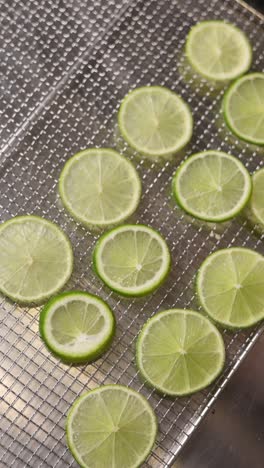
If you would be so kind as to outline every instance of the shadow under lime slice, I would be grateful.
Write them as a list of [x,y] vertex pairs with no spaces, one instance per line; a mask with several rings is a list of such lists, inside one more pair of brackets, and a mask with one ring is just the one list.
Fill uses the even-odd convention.
[[78,153],[67,161],[61,173],[59,183],[59,191],[63,204],[73,217],[80,222],[90,227],[105,227],[120,223],[133,214],[139,204],[141,193],[141,182],[136,170],[131,162],[125,157],[113,150],[105,148],[98,149],[94,148],[85,150]]
[[223,104],[223,110],[226,123],[232,132],[241,139],[253,144],[262,146],[264,143],[264,73],[253,73],[246,75],[234,82],[227,91],[224,97]]
[[138,338],[136,355],[138,368],[143,378],[153,387],[162,393],[174,396],[180,396],[193,393],[204,388],[213,382],[223,369],[225,358],[225,352],[223,340],[218,330],[209,320],[199,313],[191,310],[171,309],[157,314],[144,324]]
[[237,247],[219,250],[207,257],[200,267],[197,278],[197,293],[201,304],[210,317],[224,326],[232,328],[243,328],[251,326],[264,318],[264,257],[258,253],[249,249]]
[[128,94],[123,100],[120,107],[118,117],[118,121],[120,132],[129,145],[141,153],[152,157],[167,156],[175,153],[185,146],[190,140],[192,135],[193,125],[192,115],[187,104],[183,100],[182,98],[172,91],[164,87],[158,86],[148,86],[135,89]]
[[198,23],[192,27],[187,37],[185,49],[186,55],[193,68],[200,74],[209,80],[218,81],[222,81],[233,80],[247,71],[250,66],[252,58],[252,53],[251,46],[247,38],[243,32],[235,26],[229,23],[222,21],[205,21]]
[[42,309],[40,316],[40,333],[47,347],[57,356],[66,362],[79,363],[87,361],[92,361],[104,353],[111,343],[115,329],[115,320],[112,312],[106,303],[99,298],[85,292],[75,291],[64,293],[50,300],[46,306]]
[[165,241],[159,233],[146,225],[137,225],[124,225],[108,232],[99,239],[96,246],[93,257],[95,270],[104,283],[113,290],[121,294],[129,296],[141,296],[149,293],[159,287],[166,277],[170,268],[170,253]]
[[71,245],[69,239],[57,225],[37,216],[19,216],[11,219],[0,226],[0,262],[1,266],[0,277],[0,290],[6,295],[17,302],[28,303],[40,303],[60,290],[68,280],[72,272],[73,264],[73,255]]
[[77,462],[84,468],[97,467],[136,468],[141,466],[151,451],[157,435],[157,422],[155,414],[147,400],[142,395],[128,387],[117,385],[105,385],[84,394],[75,401],[68,415],[66,428],[68,445]]
[[244,208],[250,197],[252,188],[251,177],[244,165],[236,158],[226,153],[213,150],[209,150],[194,155],[188,158],[179,168],[175,174],[172,185],[174,195],[179,205],[188,213],[193,216],[206,221],[215,222],[222,222],[234,217]]

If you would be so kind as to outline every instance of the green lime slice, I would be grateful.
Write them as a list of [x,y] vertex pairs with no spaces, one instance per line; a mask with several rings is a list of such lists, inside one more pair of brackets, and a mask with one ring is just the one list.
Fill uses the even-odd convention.
[[99,298],[85,292],[77,291],[63,293],[50,300],[42,310],[40,316],[40,333],[46,345],[52,353],[61,358],[63,361],[77,363],[94,360],[105,352],[112,340],[115,329],[115,322],[113,314],[107,304]]
[[188,158],[179,168],[176,172],[172,184],[173,193],[179,205],[188,213],[197,218],[212,222],[223,222],[235,216],[244,208],[250,197],[252,188],[251,176],[241,162],[236,158],[223,152],[212,150],[198,153]]
[[157,314],[148,321],[143,327],[138,338],[136,355],[138,368],[142,376],[149,384],[160,392],[173,396],[190,394],[202,389],[211,384],[222,371],[225,359],[225,350],[222,337],[214,325],[206,318],[197,312],[189,310],[172,309]]
[[68,415],[66,428],[68,445],[77,462],[84,468],[98,467],[127,468],[135,468],[140,467],[151,451],[157,435],[157,422],[156,417],[148,401],[141,395],[130,388],[118,385],[106,385],[92,390],[78,398],[73,405]]
[[97,243],[94,253],[94,266],[98,275],[107,286],[118,293],[129,296],[139,296],[147,294],[159,287],[168,274],[170,267],[170,253],[166,243],[159,233],[146,225],[126,225],[113,229],[102,236]]
[[191,138],[192,134],[193,124],[192,116],[189,108],[182,98],[172,91],[164,87],[158,86],[148,86],[135,89],[128,94],[123,100],[121,104],[118,116],[118,122],[121,134],[126,141],[136,150],[144,154],[152,156],[165,156],[176,152],[187,144]]
[[258,224],[264,229],[264,167],[254,173],[252,177],[253,186],[252,195],[250,202],[250,208],[252,213],[254,217],[254,221]]
[[251,46],[247,38],[243,32],[235,26],[229,23],[222,21],[203,21],[192,27],[187,37],[185,48],[186,55],[193,68],[200,74],[209,80],[218,81],[225,81],[234,79],[246,72],[250,67],[252,59],[252,51]]
[[230,86],[225,95],[223,101],[223,110],[226,123],[233,133],[243,140],[258,145],[264,145],[264,73],[251,73],[237,80]]
[[80,222],[87,226],[93,227],[105,227],[111,225],[120,223],[133,214],[139,204],[141,193],[141,183],[136,170],[130,161],[115,151],[110,149],[100,148],[102,149],[88,149],[80,152],[67,161],[62,171],[59,182],[59,190],[63,204],[73,217]]
[[251,326],[264,318],[264,257],[258,253],[248,249],[242,248],[230,248],[219,250],[207,257],[201,266],[197,278],[197,293],[202,306],[211,318],[222,325],[232,328],[243,328]]
[[0,226],[0,288],[1,292],[15,301],[25,303],[40,303],[61,289],[71,276],[73,265],[73,254],[69,239],[58,226],[42,218],[35,216],[19,216],[11,219]]

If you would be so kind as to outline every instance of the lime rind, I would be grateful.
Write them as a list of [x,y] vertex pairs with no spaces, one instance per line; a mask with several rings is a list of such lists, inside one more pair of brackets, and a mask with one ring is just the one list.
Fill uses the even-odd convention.
[[[231,80],[235,79],[242,75],[250,68],[252,61],[252,48],[250,43],[245,33],[234,25],[230,23],[220,20],[206,20],[208,21],[203,21],[193,26],[188,33],[185,45],[185,53],[187,57],[189,62],[195,71],[200,75],[206,79],[216,82],[227,82]],[[226,25],[231,30],[239,35],[242,41],[244,42],[245,58],[243,65],[241,64],[235,71],[218,75],[212,74],[207,71],[203,68],[201,68],[193,56],[192,49],[192,41],[196,39],[194,39],[196,32],[202,29],[206,25],[210,25],[214,26],[215,31],[215,26],[219,25],[221,26]]]
[[22,215],[20,216],[16,216],[3,223],[0,227],[0,237],[2,231],[8,227],[13,224],[23,223],[25,221],[33,220],[38,221],[42,224],[47,226],[55,232],[61,237],[61,241],[64,245],[67,259],[67,267],[64,271],[64,275],[60,282],[59,281],[57,285],[46,292],[37,296],[35,295],[28,296],[26,297],[18,293],[16,294],[11,293],[2,285],[0,286],[0,290],[4,295],[8,297],[15,302],[26,305],[37,304],[35,305],[41,304],[51,296],[58,293],[65,284],[67,283],[71,276],[73,270],[73,266],[74,260],[72,247],[69,239],[62,229],[56,224],[42,217],[35,215]]
[[206,266],[215,258],[223,253],[227,253],[230,255],[232,251],[237,252],[243,251],[256,256],[259,260],[264,261],[264,258],[259,253],[247,248],[235,247],[218,250],[209,255],[203,262],[200,267],[196,275],[196,291],[199,302],[209,319],[218,325],[234,331],[240,329],[242,330],[251,327],[256,324],[260,322],[264,319],[264,306],[263,309],[263,316],[256,319],[252,318],[252,320],[243,323],[235,324],[232,322],[224,320],[217,318],[207,306],[204,300],[202,292],[202,285],[203,277],[205,270]]
[[[99,297],[83,291],[70,291],[61,294],[53,298],[45,305],[41,311],[39,321],[39,327],[40,335],[49,351],[55,356],[67,363],[73,363],[77,364],[87,362],[93,362],[106,352],[111,344],[115,333],[115,318],[113,313],[107,304]],[[80,353],[57,343],[50,332],[50,321],[53,313],[56,311],[57,307],[60,307],[70,302],[72,300],[84,301],[87,304],[91,304],[101,309],[100,312],[104,319],[108,321],[107,326],[107,330],[104,330],[103,336],[92,346]]]
[[259,140],[240,132],[233,123],[230,113],[228,109],[229,102],[232,95],[241,83],[243,83],[248,80],[251,80],[255,78],[260,78],[264,80],[264,73],[255,72],[257,73],[251,73],[246,75],[239,78],[233,83],[230,86],[227,90],[224,96],[222,103],[222,107],[224,119],[227,126],[230,131],[236,136],[240,139],[250,144],[260,146],[264,146],[264,135],[263,139]]
[[[138,152],[146,156],[156,158],[162,157],[171,159],[172,155],[176,153],[186,146],[192,137],[193,129],[193,119],[191,111],[187,103],[177,94],[173,91],[163,86],[143,86],[130,91],[123,99],[120,106],[118,114],[118,125],[121,134],[130,146]],[[140,93],[150,93],[153,91],[157,91],[161,93],[166,93],[168,98],[174,99],[176,104],[181,106],[181,111],[185,116],[185,128],[181,140],[175,144],[167,147],[162,150],[161,149],[149,151],[146,145],[139,145],[135,139],[132,139],[126,129],[124,123],[124,114],[127,106],[136,95]]]
[[[221,151],[213,150],[207,150],[209,151],[200,152],[192,155],[183,162],[176,171],[172,181],[172,192],[175,199],[178,204],[185,212],[194,217],[204,221],[218,223],[227,221],[238,215],[246,206],[251,196],[252,190],[252,181],[249,173],[243,164],[235,157]],[[183,173],[193,161],[199,158],[203,159],[203,158],[213,153],[218,157],[226,158],[230,161],[234,161],[240,172],[243,176],[245,181],[245,187],[243,195],[235,207],[221,215],[213,216],[202,215],[197,211],[192,209],[181,195],[180,184],[180,179]]]
[[[150,227],[142,224],[131,225],[127,224],[122,226],[119,226],[103,234],[97,242],[93,254],[93,264],[94,270],[98,276],[105,284],[109,288],[116,293],[128,297],[140,297],[152,293],[163,284],[169,274],[171,266],[171,257],[169,249],[165,240],[159,233]],[[163,259],[163,265],[162,272],[158,275],[156,281],[150,280],[138,289],[129,288],[122,288],[119,284],[109,280],[108,276],[104,274],[102,263],[100,258],[102,249],[107,241],[119,233],[130,229],[134,230],[135,229],[142,229],[158,240],[162,246],[164,256]]]
[[[94,389],[87,392],[76,399],[69,411],[67,416],[66,427],[66,437],[68,446],[71,452],[75,459],[79,464],[83,468],[88,468],[88,466],[84,464],[82,459],[79,455],[77,450],[76,450],[73,438],[73,434],[70,428],[75,415],[81,402],[85,400],[89,395],[96,395],[98,392],[107,391],[107,389],[115,389],[123,391],[135,396],[139,398],[141,402],[145,402],[144,403],[146,410],[151,417],[152,423],[151,427],[152,433],[148,432],[150,437],[150,441],[148,449],[144,452],[130,468],[139,468],[142,464],[147,458],[150,454],[155,444],[156,439],[158,431],[158,423],[156,415],[149,403],[147,399],[141,394],[137,392],[131,388],[116,384],[108,384]],[[115,468],[124,468],[118,466]]]
[[[77,153],[68,160],[65,164],[60,175],[59,182],[59,192],[63,205],[74,219],[90,229],[102,229],[120,224],[132,215],[136,210],[140,201],[142,189],[140,177],[132,162],[124,156],[111,148],[103,148],[99,149],[95,148],[88,148],[90,149],[83,150]],[[89,218],[83,215],[73,207],[65,190],[65,180],[73,166],[75,164],[83,157],[95,154],[96,153],[100,154],[104,153],[110,155],[126,165],[127,173],[129,170],[131,177],[131,181],[133,178],[133,197],[131,197],[131,202],[127,209],[118,216],[113,217],[112,219],[106,220],[101,219],[100,221]]]
[[[249,208],[253,216],[253,220],[258,227],[262,230],[264,230],[264,168],[257,170],[252,176],[253,189],[251,198]],[[260,192],[263,196],[262,200],[262,204],[258,203],[261,198]],[[258,198],[259,195],[259,199]]]
[[[211,320],[200,313],[189,309],[168,309],[170,310],[163,311],[156,314],[147,321],[143,326],[138,337],[136,347],[136,364],[142,379],[147,386],[156,390],[159,394],[163,395],[165,394],[171,397],[191,395],[211,385],[219,376],[223,370],[225,362],[225,345],[221,334]],[[142,362],[142,352],[144,339],[147,333],[149,328],[155,321],[158,321],[165,315],[176,313],[187,314],[197,317],[197,316],[207,324],[218,339],[221,358],[218,368],[213,375],[202,384],[190,390],[184,391],[171,391],[167,388],[154,382],[145,371]]]

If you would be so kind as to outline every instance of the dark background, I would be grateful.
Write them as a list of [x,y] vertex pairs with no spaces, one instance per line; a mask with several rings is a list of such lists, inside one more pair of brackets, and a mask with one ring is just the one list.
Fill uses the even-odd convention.
[[264,0],[247,0],[247,3],[253,7],[257,9],[263,13],[264,13]]

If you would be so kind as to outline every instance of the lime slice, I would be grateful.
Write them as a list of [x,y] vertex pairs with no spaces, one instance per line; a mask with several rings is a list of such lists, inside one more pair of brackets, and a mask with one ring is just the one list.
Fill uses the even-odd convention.
[[250,198],[252,186],[250,174],[238,159],[223,152],[212,150],[195,154],[188,158],[177,170],[172,183],[173,192],[177,202],[183,209],[194,217],[213,222],[220,222],[225,221],[237,215],[244,207]]
[[200,314],[190,310],[172,309],[157,314],[145,323],[141,331],[137,343],[137,365],[142,376],[149,384],[160,392],[173,396],[190,394],[204,388],[213,382],[223,369],[225,357],[225,350],[222,337],[214,325],[206,318]]
[[63,203],[66,208],[74,218],[85,225],[103,227],[122,222],[134,212],[138,206],[141,194],[141,183],[138,175],[132,163],[114,150],[101,148],[103,149],[89,149],[79,152],[66,163],[61,174],[59,184],[59,190]]
[[251,73],[239,79],[229,87],[224,97],[223,104],[224,118],[230,130],[240,138],[250,143],[258,145],[264,145],[264,73]]
[[16,301],[24,303],[40,303],[61,289],[68,280],[71,275],[73,267],[73,258],[72,249],[69,240],[60,228],[56,225],[42,218],[35,216],[19,216],[11,219],[0,226],[0,289],[2,293]]
[[255,223],[261,225],[264,229],[264,167],[254,173],[252,177],[253,187],[252,195],[250,203],[250,208],[254,218]]
[[176,152],[187,144],[191,138],[192,134],[193,124],[192,116],[188,106],[177,94],[166,88],[158,86],[148,86],[135,89],[128,94],[123,100],[121,104],[118,116],[118,122],[121,134],[126,141],[136,150],[144,154],[152,156],[165,156]]
[[115,327],[115,322],[113,314],[107,304],[102,300],[97,297],[85,292],[74,291],[64,293],[50,300],[42,310],[40,316],[40,333],[46,345],[52,353],[61,358],[63,361],[77,363],[94,360],[101,355],[107,349],[113,338]]
[[221,21],[203,21],[192,27],[187,37],[185,49],[187,57],[190,63],[197,72],[209,80],[218,81],[224,81],[234,79],[246,72],[250,67],[252,59],[252,52],[250,43],[244,33],[232,24]]
[[97,273],[104,283],[113,290],[121,294],[129,296],[140,296],[151,292],[157,288],[163,282],[169,271],[170,267],[170,253],[166,243],[159,233],[151,228],[144,225],[124,225],[108,232],[99,239],[94,252],[94,266]]
[[118,385],[106,385],[95,389],[83,395],[75,401],[68,415],[66,428],[68,445],[77,462],[84,468],[98,467],[127,468],[137,468],[142,464],[149,454],[155,442],[157,431],[157,424],[156,417],[147,400],[141,395],[130,388]]
[[232,328],[244,328],[252,325],[264,318],[264,257],[257,253],[251,250],[243,248],[230,248],[228,249],[219,250],[206,258],[199,270],[197,280],[197,291],[201,304],[211,318],[223,325]]

